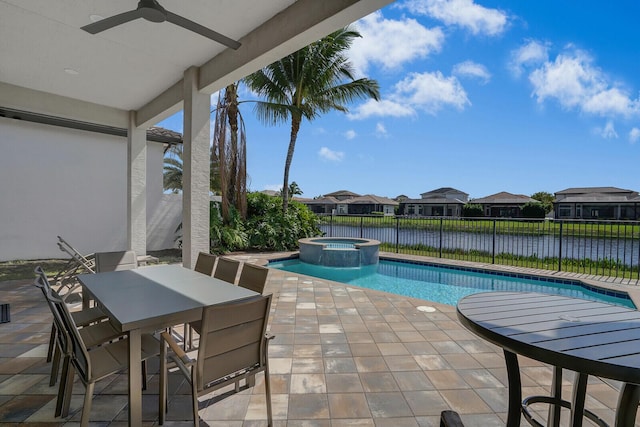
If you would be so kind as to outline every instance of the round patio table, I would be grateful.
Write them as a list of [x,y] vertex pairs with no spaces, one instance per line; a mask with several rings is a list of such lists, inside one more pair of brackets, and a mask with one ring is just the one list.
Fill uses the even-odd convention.
[[[620,381],[624,383],[619,397],[615,418],[615,427],[634,427],[640,395],[640,311],[606,303],[549,294],[518,292],[484,292],[463,297],[457,304],[457,314],[461,323],[472,332],[503,349],[508,375],[509,401],[507,427],[519,427],[522,414],[533,426],[543,426],[540,422],[534,420],[528,409],[529,404],[541,402],[550,404],[547,426],[558,426],[561,407],[569,408],[571,412],[570,426],[577,427],[582,425],[584,416],[601,426],[608,426],[605,422],[584,408],[588,374]],[[550,396],[531,396],[523,400],[517,354],[554,366],[554,373]],[[561,400],[562,368],[576,372],[573,388],[571,402]]]

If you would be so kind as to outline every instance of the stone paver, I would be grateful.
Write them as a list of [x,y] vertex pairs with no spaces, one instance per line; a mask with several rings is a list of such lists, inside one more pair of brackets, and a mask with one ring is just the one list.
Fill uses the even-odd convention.
[[[269,346],[275,426],[439,426],[439,412],[450,408],[459,412],[466,426],[503,426],[507,407],[506,371],[501,350],[468,332],[457,320],[454,307],[346,285],[272,269],[265,292],[274,294],[269,329],[276,337]],[[26,281],[0,282],[0,302],[11,304],[11,323],[0,324],[0,425],[77,425],[82,402],[83,385],[76,381],[69,417],[62,419],[53,417],[56,389],[48,386],[49,365],[45,360],[51,317],[40,291]],[[259,375],[255,387],[235,394],[225,389],[201,398],[200,414],[205,426],[266,426],[266,410],[264,404],[264,378]],[[91,418],[97,425],[126,426],[126,375],[120,374],[98,383]],[[587,406],[612,425],[618,385],[592,378],[589,384]],[[190,425],[189,389],[179,376],[171,376],[168,425]],[[547,393],[551,380],[551,368],[531,360],[522,360],[524,393]],[[149,361],[149,385],[143,396],[143,416],[146,425],[157,425],[158,362]],[[257,262],[275,254],[233,255],[243,261]],[[564,395],[570,396],[571,374],[567,373]],[[423,312],[416,308],[425,305],[436,308],[434,312]],[[567,425],[569,419],[565,414],[561,425]],[[542,415],[547,408],[535,409]]]

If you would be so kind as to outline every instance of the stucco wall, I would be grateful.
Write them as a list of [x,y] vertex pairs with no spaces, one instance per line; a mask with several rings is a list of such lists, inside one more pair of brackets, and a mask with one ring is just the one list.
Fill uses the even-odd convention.
[[[53,258],[63,255],[56,244],[59,234],[83,253],[126,249],[126,168],[127,142],[124,138],[83,131],[0,118],[0,260]],[[177,224],[181,220],[170,216],[181,215],[181,211],[168,205],[162,192],[162,170],[163,144],[149,142],[147,153],[147,202],[148,236],[147,250],[162,249],[173,246],[173,236],[157,236],[152,233],[167,233],[168,228],[157,225],[157,217],[166,217],[168,222]]]

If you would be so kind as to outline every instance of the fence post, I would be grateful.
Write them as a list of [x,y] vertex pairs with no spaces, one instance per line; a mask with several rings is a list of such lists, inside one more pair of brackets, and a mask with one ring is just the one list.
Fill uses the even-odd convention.
[[363,238],[363,223],[364,217],[361,216],[360,219],[360,236],[358,237]]
[[334,216],[332,213],[330,221],[329,233],[329,237],[333,237],[333,222]]
[[497,227],[497,221],[495,218],[493,221],[492,246],[492,264],[495,264],[496,248]]
[[439,258],[442,258],[443,238],[443,219],[441,216],[440,220],[439,239]]
[[563,225],[564,221],[560,221],[559,232],[559,240],[558,261],[558,272],[562,271],[562,251],[563,247],[562,243],[563,231]]
[[396,217],[396,233],[395,252],[398,253],[399,253],[399,226],[400,218],[398,217]]

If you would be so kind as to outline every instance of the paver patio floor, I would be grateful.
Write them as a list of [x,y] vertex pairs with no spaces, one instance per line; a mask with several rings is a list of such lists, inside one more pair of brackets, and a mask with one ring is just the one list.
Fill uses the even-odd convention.
[[[506,371],[501,350],[470,333],[457,321],[455,307],[355,287],[272,269],[265,292],[274,294],[269,329],[276,337],[269,347],[275,426],[300,427],[385,426],[439,426],[439,413],[447,408],[457,411],[467,427],[503,426],[506,419],[507,400]],[[52,318],[40,292],[27,281],[0,282],[0,303],[11,303],[11,322],[0,324],[0,425],[75,425],[79,423],[84,388],[76,381],[69,417],[62,419],[53,417],[57,387],[48,387],[50,367],[45,360]],[[200,403],[201,425],[250,427],[267,425],[262,376],[258,378],[256,387],[233,394],[223,390],[205,396]],[[98,383],[91,414],[92,424],[98,426],[127,425],[127,374],[117,374]],[[618,385],[591,377],[588,389],[587,407],[612,425]],[[170,378],[170,399],[167,426],[191,425],[189,389],[177,375]],[[523,395],[547,394],[551,381],[552,368],[535,361],[521,358]],[[157,425],[158,388],[157,359],[149,363],[149,385],[143,396],[143,419],[147,425]],[[571,394],[571,373],[566,372],[564,384],[565,397]],[[546,414],[546,405],[534,406],[542,419]],[[240,255],[241,260],[252,260],[260,255]],[[561,425],[568,425],[568,416],[565,412]]]

